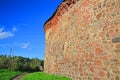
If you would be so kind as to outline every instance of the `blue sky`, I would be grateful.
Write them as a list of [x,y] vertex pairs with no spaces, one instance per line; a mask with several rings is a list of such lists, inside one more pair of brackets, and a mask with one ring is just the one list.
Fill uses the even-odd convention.
[[62,1],[63,0],[0,0],[0,56],[1,54],[5,54],[9,55],[10,53],[9,49],[10,50],[12,47],[12,55],[17,56],[21,56],[25,57],[34,58],[44,59],[45,49],[45,36],[44,29],[43,27],[46,20],[53,14],[57,7]]

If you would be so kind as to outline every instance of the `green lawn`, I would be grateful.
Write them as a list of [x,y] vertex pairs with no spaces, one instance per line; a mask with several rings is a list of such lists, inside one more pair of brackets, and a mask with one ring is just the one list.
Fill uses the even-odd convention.
[[21,74],[21,72],[17,71],[13,71],[5,69],[1,69],[0,72],[0,80],[10,80],[15,76],[19,74]]
[[45,73],[41,72],[37,72],[29,74],[22,78],[22,80],[71,80],[71,79],[66,77],[53,75],[49,75]]

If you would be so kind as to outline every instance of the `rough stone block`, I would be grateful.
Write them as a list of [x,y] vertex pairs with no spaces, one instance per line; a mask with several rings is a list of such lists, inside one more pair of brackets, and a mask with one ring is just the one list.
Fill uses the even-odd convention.
[[112,41],[114,43],[120,43],[120,37],[115,37],[117,38],[113,38]]

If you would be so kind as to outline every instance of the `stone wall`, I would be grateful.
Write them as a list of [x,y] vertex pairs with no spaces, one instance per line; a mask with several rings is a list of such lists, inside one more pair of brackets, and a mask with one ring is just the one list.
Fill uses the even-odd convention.
[[51,18],[45,23],[45,27],[44,27],[46,34],[46,44],[45,65],[45,72],[54,74],[58,75],[62,75],[70,77],[73,80],[120,80],[120,0],[66,0],[62,3],[61,3],[57,10]]

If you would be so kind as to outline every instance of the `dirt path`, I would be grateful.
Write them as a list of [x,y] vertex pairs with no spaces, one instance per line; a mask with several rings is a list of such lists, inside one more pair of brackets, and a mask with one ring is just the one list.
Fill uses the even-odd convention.
[[19,75],[12,79],[13,80],[20,80],[26,75],[30,73],[24,73],[20,75]]

